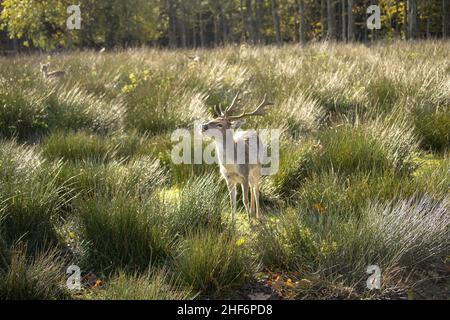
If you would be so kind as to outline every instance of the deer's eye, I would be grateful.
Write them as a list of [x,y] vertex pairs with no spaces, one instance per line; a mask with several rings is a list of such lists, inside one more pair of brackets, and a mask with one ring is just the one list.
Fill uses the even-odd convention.
[[224,126],[222,124],[218,124],[216,125],[218,128],[222,128]]

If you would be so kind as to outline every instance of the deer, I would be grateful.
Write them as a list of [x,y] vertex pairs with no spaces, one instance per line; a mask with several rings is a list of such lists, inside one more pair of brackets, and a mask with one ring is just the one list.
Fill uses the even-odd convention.
[[187,58],[192,61],[198,63],[201,61],[201,57],[197,55],[192,56],[188,56],[186,55]]
[[[225,179],[229,193],[232,210],[232,221],[235,222],[236,204],[236,191],[237,185],[241,185],[244,206],[251,224],[253,215],[258,221],[260,217],[259,190],[259,185],[261,174],[261,165],[262,161],[260,151],[263,151],[264,146],[255,131],[234,130],[239,129],[245,122],[244,118],[254,116],[264,116],[266,112],[265,108],[274,104],[267,101],[266,94],[262,101],[253,112],[248,112],[244,111],[236,116],[232,114],[236,112],[239,101],[240,103],[239,93],[237,93],[232,102],[224,111],[220,105],[214,107],[216,117],[208,122],[201,124],[201,130],[202,134],[213,138],[214,140],[221,176]],[[251,147],[252,142],[256,142],[256,149]],[[237,161],[240,156],[245,161]],[[250,202],[249,199],[249,190],[250,192]]]
[[60,70],[54,71],[48,71],[49,67],[50,67],[50,63],[42,64],[41,62],[40,67],[40,69],[45,79],[54,79],[61,78],[65,76],[65,71]]

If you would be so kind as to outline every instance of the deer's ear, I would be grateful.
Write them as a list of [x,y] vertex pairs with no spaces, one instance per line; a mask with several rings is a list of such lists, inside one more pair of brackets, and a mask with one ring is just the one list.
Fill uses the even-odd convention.
[[231,127],[232,129],[236,129],[240,128],[244,123],[245,125],[245,120],[241,119],[240,119],[238,120],[237,120],[231,123]]

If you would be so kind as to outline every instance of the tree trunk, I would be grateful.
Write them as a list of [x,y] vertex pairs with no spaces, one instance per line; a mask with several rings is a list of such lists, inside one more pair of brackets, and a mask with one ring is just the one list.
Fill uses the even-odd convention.
[[186,19],[186,15],[185,10],[182,6],[181,11],[180,25],[181,33],[181,44],[183,48],[186,48],[187,46],[187,34]]
[[409,4],[409,19],[410,23],[409,24],[409,35],[410,39],[413,39],[417,37],[418,29],[417,10],[417,0],[408,0]]
[[213,21],[214,31],[214,46],[217,47],[219,43],[219,20],[217,16],[215,15],[212,16]]
[[406,41],[408,38],[409,33],[408,30],[408,2],[405,0],[404,3],[404,13],[403,11],[404,17],[404,35]]
[[13,50],[16,55],[19,51],[19,44],[17,39],[15,38],[12,39]]
[[221,17],[222,27],[222,31],[223,45],[227,45],[226,44],[228,41],[227,22],[226,15],[225,16],[225,11],[222,4],[220,6]]
[[444,39],[447,38],[448,34],[448,30],[447,28],[448,24],[447,19],[448,21],[447,4],[447,0],[442,0],[442,9],[443,13],[442,18],[442,35]]
[[192,44],[193,48],[197,48],[197,29],[195,23],[192,27]]
[[262,11],[261,13],[263,6],[263,0],[256,0],[255,2],[256,22],[256,28],[258,44],[263,42],[263,37],[262,32],[263,34],[262,25]]
[[253,17],[251,0],[246,0],[246,21],[248,26],[247,28],[249,31],[249,39],[250,39],[252,43],[255,43],[256,42],[255,31],[255,26]]
[[301,44],[305,44],[306,42],[306,26],[305,11],[304,0],[299,0],[299,6],[300,24],[299,37],[299,41]]
[[321,17],[320,21],[321,25],[321,37],[322,39],[326,39],[327,33],[327,20],[326,22],[327,9],[326,0],[321,0]]
[[327,16],[328,32],[327,36],[328,40],[334,40],[335,38],[335,11],[334,0],[327,0]]
[[173,1],[171,0],[166,0],[166,5],[168,12],[169,22],[168,31],[169,43],[169,47],[174,48],[176,47],[176,32],[175,13],[175,9],[173,5]]
[[278,16],[276,0],[271,0],[271,9],[272,13],[273,25],[275,33],[276,40],[277,46],[280,46],[281,44],[280,23],[279,20],[279,16]]
[[248,30],[248,24],[245,17],[243,9],[243,0],[240,0],[240,12],[242,27],[242,37],[241,41],[245,41],[244,42],[247,40],[247,36],[249,31]]
[[346,29],[347,31],[346,13],[346,8],[345,3],[346,5],[346,0],[342,0],[341,3],[342,21],[342,40],[345,42],[347,42],[347,34]]
[[113,15],[113,11],[112,4],[108,3],[104,9],[105,13],[105,16],[109,17],[108,18],[106,22],[105,31],[105,43],[107,48],[113,48],[116,42],[116,26],[117,22],[115,17]]
[[203,49],[205,46],[205,40],[204,27],[202,15],[200,12],[199,16],[199,20],[200,36],[200,44]]
[[396,36],[399,37],[400,30],[399,29],[399,21],[400,23],[399,18],[399,0],[396,0],[396,13],[395,26]]
[[353,6],[353,0],[348,0],[347,7],[348,22],[347,37],[350,42],[355,40],[354,35],[354,25]]

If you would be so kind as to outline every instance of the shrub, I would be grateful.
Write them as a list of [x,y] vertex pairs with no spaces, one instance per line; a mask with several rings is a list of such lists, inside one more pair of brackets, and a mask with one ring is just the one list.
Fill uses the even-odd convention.
[[50,135],[44,139],[41,145],[43,151],[43,155],[50,160],[56,160],[61,159],[74,162],[84,161],[99,162],[108,162],[114,160],[128,160],[134,156],[144,155],[146,148],[146,136],[137,135],[136,131],[126,132],[118,132],[107,137],[93,134],[85,131],[69,132],[58,131]]
[[81,163],[64,163],[61,168],[60,181],[67,181],[73,192],[73,196],[81,195],[90,198],[97,195],[106,196],[127,196],[131,198],[144,199],[155,189],[164,185],[168,179],[166,171],[162,169],[159,161],[146,156],[133,159],[127,163],[123,162],[114,161],[104,164],[89,161]]
[[91,244],[89,260],[97,270],[105,271],[117,268],[126,268],[132,270],[145,270],[149,265],[160,262],[170,256],[174,241],[163,226],[164,220],[161,214],[161,209],[156,199],[149,199],[145,202],[130,198],[119,196],[109,199],[101,196],[83,201],[77,205],[77,211],[81,218],[84,229],[84,237]]
[[171,230],[175,233],[185,234],[188,232],[211,229],[218,229],[221,225],[221,215],[224,207],[226,194],[223,190],[223,186],[221,186],[220,181],[211,175],[195,178],[189,181],[182,189],[176,202],[172,207],[172,211],[169,214],[169,221]]
[[213,231],[193,233],[182,243],[177,256],[174,261],[175,267],[175,272],[180,275],[181,280],[187,285],[192,286],[194,290],[198,290],[204,295],[218,296],[238,287],[250,276],[255,266],[254,262],[234,236],[227,234],[219,234]]
[[120,271],[113,277],[105,290],[99,294],[100,298],[110,300],[184,300],[190,298],[190,291],[180,285],[180,282],[172,277],[167,270],[148,271],[141,274],[136,273],[131,275],[124,272]]
[[278,193],[285,198],[292,197],[303,181],[304,177],[304,172],[303,163],[305,155],[309,153],[313,147],[309,141],[298,141],[300,142],[283,143],[280,148],[280,154],[279,171],[271,178],[277,194]]
[[4,269],[0,268],[0,300],[42,300],[67,299],[71,297],[64,287],[65,283],[65,278],[64,267],[56,251],[49,251],[37,253],[33,259],[27,257],[25,253],[27,250],[23,248],[17,247],[12,249],[10,258],[7,268]]
[[450,166],[450,154],[448,154],[442,159],[436,158],[432,156],[425,157],[419,160],[419,168],[414,172],[412,184],[418,190],[420,190],[426,193],[431,197],[438,199],[444,198],[448,193],[448,187],[450,184],[450,172],[448,169]]
[[307,169],[310,173],[314,172],[319,173],[333,170],[337,173],[347,175],[356,172],[370,173],[372,174],[381,173],[392,168],[392,164],[388,160],[386,152],[382,147],[378,141],[366,135],[362,128],[341,127],[337,129],[328,129],[320,133],[319,138],[321,145],[323,148],[316,153],[310,153],[306,158]]
[[294,138],[317,130],[320,126],[325,117],[323,109],[316,100],[299,92],[299,95],[291,96],[286,100],[279,104],[279,106],[275,109],[279,112],[274,112],[276,115],[276,119],[272,119],[275,121],[280,119],[285,119],[285,126],[291,135]]
[[36,148],[18,144],[14,141],[0,140],[0,178],[2,182],[22,181],[31,178],[41,168],[44,161],[41,155],[36,150]]
[[294,155],[289,154],[290,160],[281,166],[280,172],[276,177],[280,189],[284,195],[292,195],[301,185],[305,178],[318,175],[334,172],[340,176],[350,176],[356,173],[373,177],[393,174],[402,175],[411,171],[412,167],[412,160],[416,147],[414,136],[407,129],[396,128],[397,123],[389,125],[374,121],[363,126],[359,124],[353,126],[343,125],[333,129],[326,129],[318,133],[319,144],[306,150],[303,155],[299,153]]
[[449,150],[450,146],[450,108],[436,109],[434,110],[429,107],[428,108],[416,109],[414,113],[414,122],[416,131],[420,138],[422,147],[428,150],[443,151]]
[[387,201],[407,197],[419,194],[423,195],[427,192],[426,188],[419,189],[408,176],[403,177],[394,175],[387,173],[377,176],[363,173],[358,173],[348,176],[340,176],[333,172],[329,172],[318,175],[314,174],[304,181],[297,195],[297,204],[301,205],[305,211],[317,214],[326,214],[330,209],[333,214],[337,214],[346,216],[351,215],[358,217],[369,201],[375,199]]
[[[313,282],[327,282],[330,289],[333,285],[349,287],[359,291],[365,287],[366,269],[369,265],[379,265],[383,273],[383,289],[396,286],[405,269],[426,264],[435,259],[442,258],[448,253],[450,242],[448,231],[450,224],[448,213],[448,199],[438,202],[434,201],[427,197],[414,197],[404,200],[400,199],[389,202],[373,201],[362,210],[358,218],[351,214],[344,215],[336,214],[333,207],[324,212],[311,213],[303,211],[302,207],[297,207],[297,213],[293,212],[281,216],[279,220],[264,229],[256,243],[263,262],[271,266],[284,266],[295,270]],[[277,260],[272,258],[271,253],[276,253]],[[268,252],[264,252],[261,248],[269,248]]]
[[110,146],[109,147],[105,140],[100,137],[83,132],[67,133],[59,132],[61,133],[55,133],[49,136],[44,140],[42,145],[43,151],[43,155],[50,160],[56,160],[60,158],[66,160],[71,161],[90,160],[99,162],[108,161],[109,157],[113,157],[113,151]]
[[108,99],[104,94],[97,95],[87,93],[76,85],[62,88],[48,98],[48,107],[49,119],[52,129],[67,130],[85,130],[97,133],[108,133],[122,128],[123,122],[125,115],[125,107],[123,101],[119,98],[112,100]]
[[49,245],[58,245],[58,238],[55,226],[68,199],[67,195],[68,189],[66,185],[58,183],[59,165],[43,166],[41,157],[32,148],[19,146],[13,143],[1,143],[4,148],[0,148],[0,201],[4,206],[0,213],[0,228],[6,242],[10,245],[18,241],[28,242],[28,248],[31,252]]
[[46,92],[36,90],[27,88],[15,87],[15,85],[8,83],[2,83],[0,78],[0,137],[10,138],[15,137],[22,141],[27,139],[36,138],[48,131],[49,124],[48,113],[45,106]]

